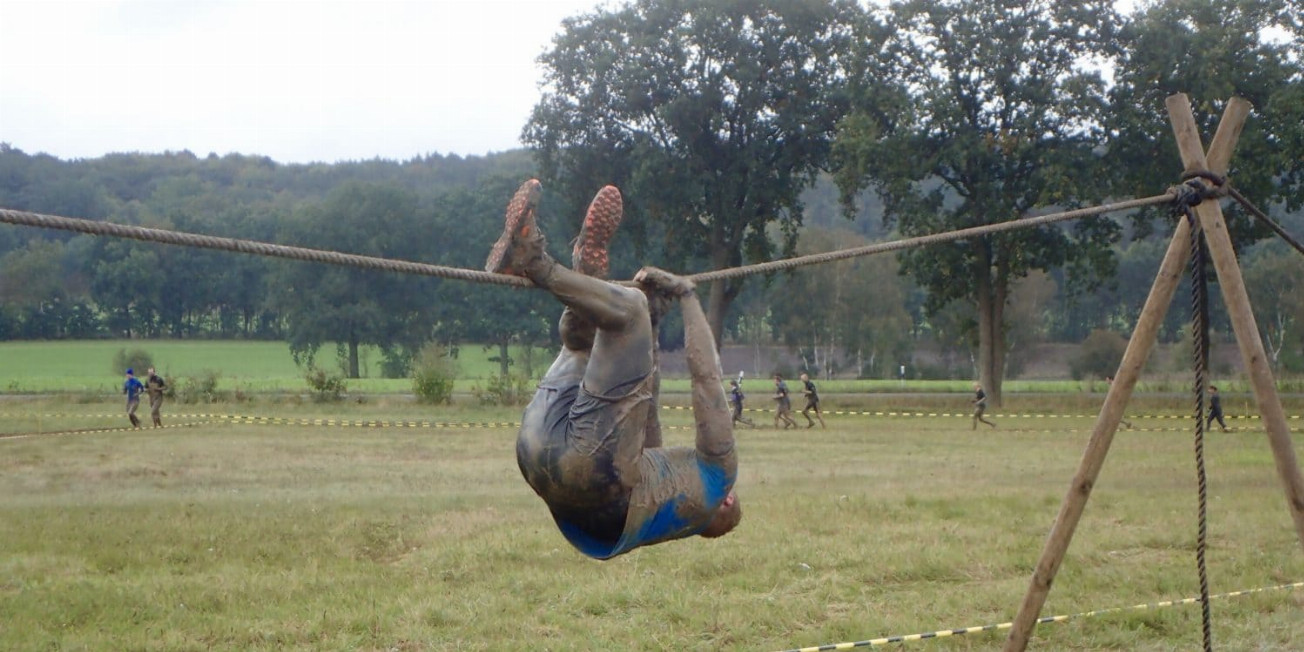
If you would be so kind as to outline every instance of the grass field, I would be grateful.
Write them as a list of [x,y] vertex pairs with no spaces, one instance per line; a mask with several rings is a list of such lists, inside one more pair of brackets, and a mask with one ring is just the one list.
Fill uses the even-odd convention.
[[[307,391],[303,372],[295,363],[285,342],[157,340],[95,340],[91,341],[20,341],[0,342],[0,360],[4,361],[0,392],[15,393],[114,393],[120,391],[123,371],[113,366],[115,354],[124,349],[142,349],[149,352],[161,374],[173,379],[191,377],[211,371],[219,374],[219,386],[229,391],[238,389],[248,392],[279,391]],[[411,390],[410,380],[378,378],[381,355],[372,347],[364,347],[362,358],[365,378],[350,381],[351,390],[358,392],[402,392]],[[465,379],[481,378],[497,372],[497,364],[487,361],[491,354],[476,345],[461,349],[460,361]],[[334,347],[324,347],[319,353],[317,363],[328,371],[336,368]]]
[[[0,650],[777,650],[1011,621],[1089,435],[1090,419],[1002,417],[1000,429],[973,432],[964,417],[830,415],[828,430],[739,430],[740,492],[747,513],[739,530],[723,539],[679,541],[639,550],[606,563],[587,559],[570,549],[516,469],[512,427],[374,428],[219,422],[167,429],[16,437],[13,433],[118,427],[118,402],[76,402],[58,398],[0,401],[0,507]],[[1177,422],[1147,417],[1173,407],[1156,399],[1129,407],[1137,431],[1120,431],[1042,615],[1066,614],[1195,596],[1196,491],[1190,438]],[[1209,579],[1214,594],[1303,581],[1304,561],[1264,437],[1251,420],[1233,420],[1239,431],[1209,436]],[[1031,650],[1190,650],[1202,645],[1198,604],[1112,613],[1037,627]],[[1268,591],[1212,602],[1214,646],[1221,650],[1304,650],[1304,589]],[[431,409],[395,398],[358,405],[272,403],[212,406],[209,411],[274,417],[491,422],[519,420],[519,409],[460,406]],[[913,642],[913,649],[999,650],[1004,631]],[[1012,400],[1004,412],[1076,413],[1088,403]],[[689,412],[666,409],[668,444],[689,442]],[[920,399],[910,405],[940,411],[955,401]],[[866,411],[897,406],[886,399],[855,406]],[[167,423],[198,422],[176,408]]]
[[[302,370],[296,366],[284,342],[159,340],[100,340],[92,341],[0,341],[0,394],[67,394],[97,397],[121,393],[122,371],[112,365],[117,352],[138,347],[150,353],[160,372],[174,384],[212,371],[217,374],[219,391],[246,395],[300,393],[309,391]],[[947,393],[966,394],[971,392],[971,381],[820,380],[821,393]],[[350,395],[411,393],[411,380],[378,378],[381,355],[372,347],[363,347],[361,379],[347,380]],[[497,353],[476,345],[461,346],[458,359],[459,373],[454,390],[463,395],[471,392],[473,387],[498,374],[498,364],[488,359]],[[1041,380],[1006,380],[1006,393],[1101,394],[1107,389],[1103,381]],[[1186,393],[1191,382],[1186,378],[1145,378],[1138,385],[1139,393]],[[1247,392],[1247,383],[1238,379],[1217,379],[1224,396]],[[336,371],[334,347],[322,347],[316,363],[329,370]],[[1304,393],[1304,379],[1278,379],[1282,392]],[[687,379],[668,377],[663,388],[669,392],[687,392]],[[541,374],[551,360],[552,350],[536,350],[536,371]],[[767,379],[747,379],[749,395],[769,387]],[[521,358],[518,349],[512,355]]]

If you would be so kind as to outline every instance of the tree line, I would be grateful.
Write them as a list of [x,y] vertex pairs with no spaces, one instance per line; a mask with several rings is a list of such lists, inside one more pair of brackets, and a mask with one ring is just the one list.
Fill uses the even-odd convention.
[[[641,0],[568,18],[541,59],[541,96],[521,135],[528,149],[482,157],[426,156],[410,159],[285,166],[259,156],[133,153],[69,162],[0,145],[0,204],[5,207],[478,268],[514,186],[530,175],[545,180],[544,227],[559,258],[595,190],[613,182],[626,197],[626,219],[613,248],[613,274],[628,275],[645,262],[683,271],[717,269],[888,238],[907,237],[999,222],[1040,211],[1162,193],[1182,172],[1162,106],[1169,93],[1187,92],[1201,127],[1211,132],[1228,97],[1243,96],[1256,106],[1233,161],[1235,186],[1299,234],[1304,195],[1304,26],[1285,0],[1178,0],[1144,3],[1129,15],[1100,0],[913,0],[879,8],[845,0]],[[1171,214],[1158,209],[986,237],[760,278],[713,283],[703,296],[720,342],[781,342],[801,349],[809,365],[887,376],[922,343],[956,353],[955,375],[977,374],[995,398],[1031,342],[1084,340],[1094,330],[1130,333],[1170,232]],[[429,340],[496,345],[506,371],[509,343],[544,344],[559,310],[537,293],[0,226],[0,338],[140,336],[284,338],[305,362],[331,343],[354,374],[360,344],[380,345],[389,373],[402,373],[417,348]],[[1227,207],[1269,351],[1284,365],[1304,365],[1299,257],[1273,243],[1254,244],[1268,233],[1236,206]],[[1184,317],[1174,309],[1162,336],[1177,338]],[[662,345],[676,346],[673,324]],[[1227,330],[1215,306],[1214,329]]]

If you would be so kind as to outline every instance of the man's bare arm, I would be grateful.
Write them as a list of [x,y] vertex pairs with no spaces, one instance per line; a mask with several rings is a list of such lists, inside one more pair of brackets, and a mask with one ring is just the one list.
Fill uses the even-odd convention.
[[727,461],[731,472],[736,465],[732,419],[723,387],[718,355],[708,322],[695,292],[681,297],[680,303],[684,321],[686,355],[692,380],[692,399],[696,428],[696,447],[700,455],[712,461]]

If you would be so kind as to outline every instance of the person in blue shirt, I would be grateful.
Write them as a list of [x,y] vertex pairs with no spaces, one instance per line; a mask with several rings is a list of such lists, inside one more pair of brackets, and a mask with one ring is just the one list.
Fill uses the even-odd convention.
[[123,387],[123,393],[127,396],[126,408],[128,417],[133,427],[138,428],[141,426],[138,418],[135,414],[139,406],[141,393],[145,390],[145,385],[134,376],[133,369],[129,368],[126,371],[126,378]]
[[[597,559],[609,559],[639,547],[693,536],[720,537],[734,529],[741,519],[741,505],[733,489],[738,469],[732,423],[721,382],[720,364],[710,329],[691,281],[655,268],[644,268],[636,275],[634,288],[599,279],[606,271],[605,241],[619,219],[619,193],[612,187],[604,188],[594,200],[572,254],[572,270],[556,262],[546,253],[546,242],[535,221],[540,184],[531,179],[520,188],[508,206],[504,233],[492,249],[486,264],[487,271],[525,276],[565,304],[560,326],[563,347],[525,410],[517,440],[517,462],[526,481],[547,506],[559,530],[578,551]],[[663,447],[652,413],[657,409],[654,322],[677,301],[682,309],[696,429],[694,447]]]

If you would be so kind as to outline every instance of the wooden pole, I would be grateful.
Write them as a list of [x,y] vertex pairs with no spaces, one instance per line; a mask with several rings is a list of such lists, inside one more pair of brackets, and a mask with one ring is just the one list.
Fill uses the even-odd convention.
[[[1196,205],[1195,210],[1217,273],[1221,291],[1250,381],[1275,460],[1277,470],[1285,491],[1287,502],[1300,542],[1304,547],[1304,479],[1301,475],[1291,437],[1240,270],[1219,203],[1215,201],[1206,201]],[[1188,172],[1203,170],[1206,162],[1201,150],[1188,98],[1182,94],[1167,97],[1166,104],[1178,138],[1179,149]],[[1227,107],[1249,114],[1249,103],[1235,97]],[[1210,169],[1218,175],[1224,172]]]
[[[1026,649],[1033,629],[1084,510],[1140,373],[1145,364],[1189,259],[1190,249],[1190,227],[1185,220],[1180,220],[1124,354],[1122,361],[1108,392],[1077,472],[1062,503],[1061,509],[1049,534],[1020,609],[1013,623],[1004,647],[1005,652],[1021,652]],[[1225,172],[1246,115],[1231,110],[1229,105],[1210,148],[1209,162],[1220,162],[1219,169]]]

